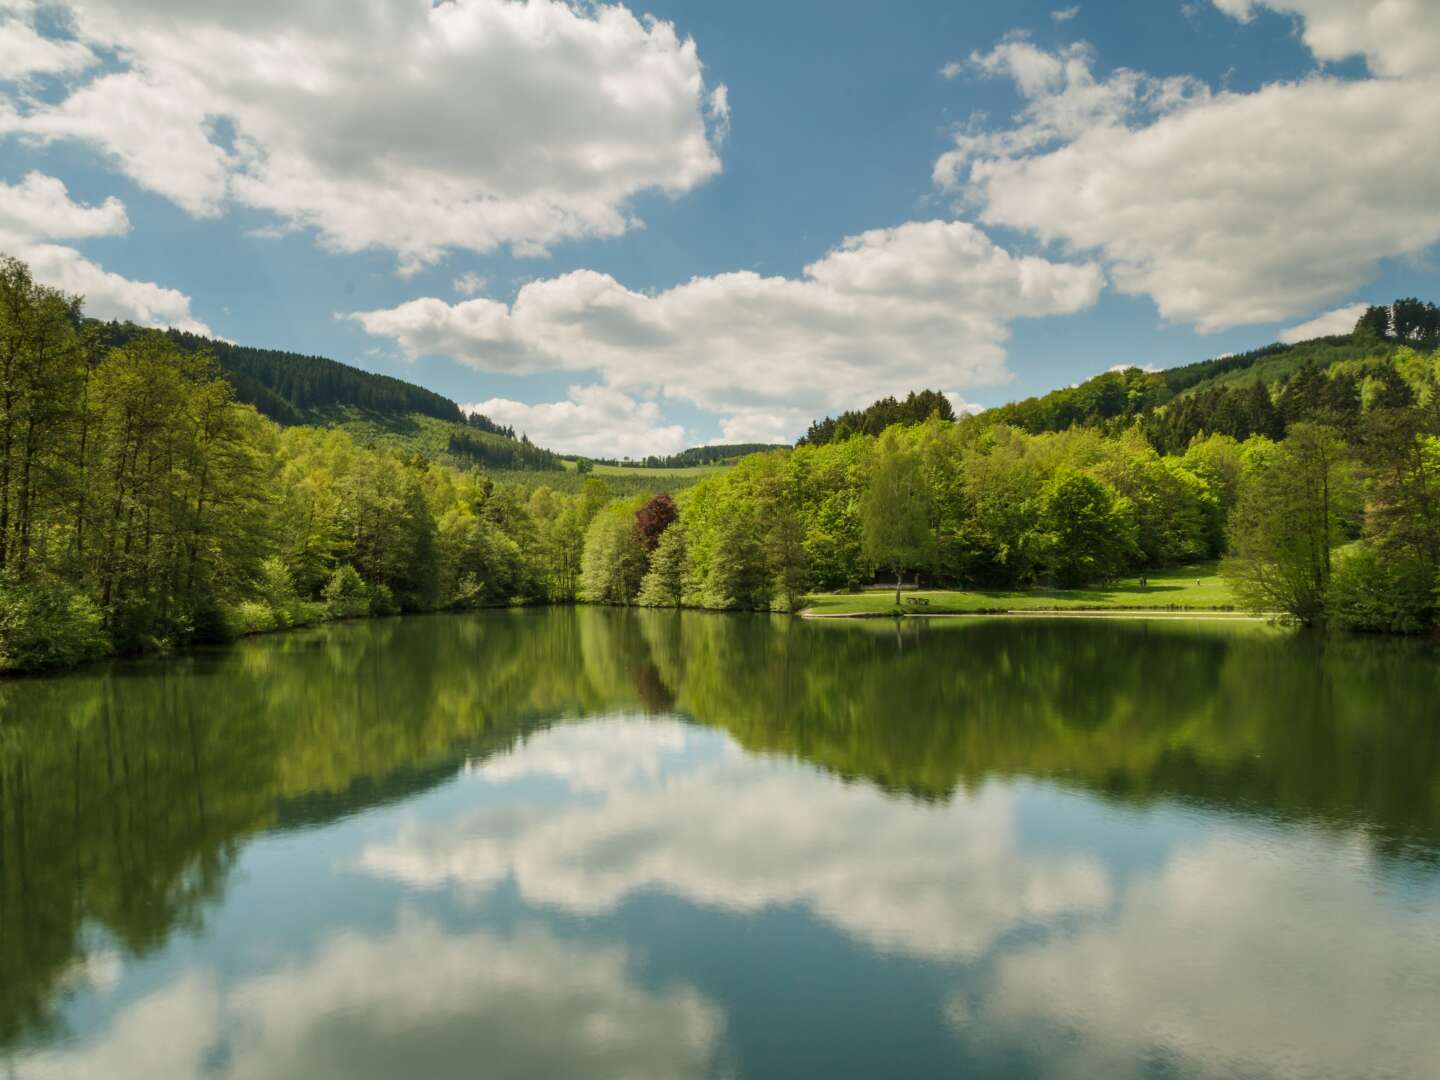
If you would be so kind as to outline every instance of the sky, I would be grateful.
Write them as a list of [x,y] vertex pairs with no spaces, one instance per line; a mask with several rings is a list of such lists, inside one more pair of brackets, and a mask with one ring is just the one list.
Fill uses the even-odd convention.
[[86,297],[89,313],[332,358],[423,384],[563,452],[635,457],[709,442],[792,441],[814,418],[922,387],[945,391],[959,408],[993,405],[1075,383],[1119,364],[1162,368],[1279,341],[1348,330],[1364,305],[1411,295],[1440,299],[1440,0],[1162,0],[1079,3],[811,0],[609,4],[540,0],[255,0],[202,5],[186,0],[0,0],[0,250],[27,260],[40,280]]

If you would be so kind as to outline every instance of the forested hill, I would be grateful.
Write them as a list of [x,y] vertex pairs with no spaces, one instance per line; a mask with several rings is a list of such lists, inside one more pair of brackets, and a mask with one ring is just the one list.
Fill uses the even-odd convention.
[[1117,367],[1074,386],[995,408],[983,413],[983,422],[1005,423],[1032,433],[1057,432],[1078,425],[1114,428],[1142,422],[1152,443],[1167,452],[1178,452],[1197,432],[1221,432],[1242,438],[1255,433],[1270,433],[1269,411],[1283,407],[1287,389],[1301,383],[1328,391],[1338,412],[1356,411],[1367,381],[1388,380],[1413,351],[1440,347],[1440,309],[1431,303],[1407,299],[1367,309],[1351,334],[1326,336],[1292,344],[1279,343],[1156,372],[1135,366]]
[[[401,417],[416,414],[459,423],[466,420],[456,403],[436,393],[394,377],[370,372],[324,357],[243,346],[171,329],[165,332],[185,352],[209,351],[216,359],[224,375],[234,388],[237,398],[280,424],[291,425],[316,422],[340,410],[355,409],[374,415]],[[132,324],[113,322],[100,324],[101,341],[108,346],[121,346],[146,331]]]

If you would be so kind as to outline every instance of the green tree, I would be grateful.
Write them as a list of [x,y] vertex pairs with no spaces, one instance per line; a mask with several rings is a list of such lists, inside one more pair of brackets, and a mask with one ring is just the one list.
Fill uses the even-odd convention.
[[1056,472],[1041,494],[1040,522],[1045,544],[1045,558],[1058,584],[1069,587],[1110,579],[1121,573],[1138,555],[1135,524],[1127,501],[1116,497],[1113,491],[1101,481],[1067,466]]
[[1255,461],[1245,480],[1230,528],[1231,551],[1223,570],[1245,602],[1254,609],[1285,612],[1309,626],[1324,621],[1332,564],[1332,551],[1342,538],[1342,528],[1355,509],[1357,494],[1347,450],[1330,429],[1307,423],[1293,424],[1285,441]]
[[660,537],[656,547],[650,558],[649,568],[642,580],[636,600],[637,605],[652,607],[678,607],[682,604],[687,584],[687,555],[683,525],[676,523],[667,528]]
[[925,490],[918,456],[902,442],[899,430],[891,428],[882,435],[876,445],[868,483],[861,504],[860,515],[865,556],[874,564],[892,570],[896,583],[896,605],[900,604],[903,570],[926,565],[933,549]]

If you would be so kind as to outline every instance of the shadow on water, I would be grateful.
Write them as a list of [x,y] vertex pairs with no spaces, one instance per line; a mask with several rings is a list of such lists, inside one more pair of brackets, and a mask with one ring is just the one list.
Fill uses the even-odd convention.
[[312,827],[440,785],[468,761],[505,751],[544,726],[607,714],[681,715],[723,731],[748,751],[787,756],[898,796],[938,803],[993,778],[1038,778],[1135,806],[1175,800],[1239,814],[1366,831],[1384,857],[1433,863],[1440,843],[1440,667],[1433,647],[1418,643],[1284,634],[1262,626],[1164,622],[972,620],[821,624],[777,617],[591,609],[556,609],[372,621],[246,642],[232,649],[0,686],[0,1046],[50,1032],[88,934],[98,926],[132,956],[154,951],[177,932],[199,931],[247,840],[265,831]]

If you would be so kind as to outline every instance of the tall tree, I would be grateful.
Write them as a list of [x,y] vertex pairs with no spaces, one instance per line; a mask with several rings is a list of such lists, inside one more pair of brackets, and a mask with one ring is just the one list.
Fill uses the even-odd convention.
[[925,487],[918,455],[903,443],[899,430],[892,428],[885,431],[876,444],[868,483],[861,504],[862,537],[865,555],[873,564],[891,569],[896,581],[896,605],[900,605],[903,570],[917,568],[928,562],[932,547]]
[[1324,621],[1333,550],[1342,537],[1342,527],[1355,510],[1357,493],[1348,452],[1331,429],[1307,423],[1293,424],[1285,441],[1255,461],[1245,482],[1230,526],[1232,556],[1225,563],[1224,572],[1251,608],[1285,612],[1309,626]]

